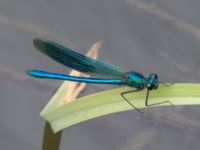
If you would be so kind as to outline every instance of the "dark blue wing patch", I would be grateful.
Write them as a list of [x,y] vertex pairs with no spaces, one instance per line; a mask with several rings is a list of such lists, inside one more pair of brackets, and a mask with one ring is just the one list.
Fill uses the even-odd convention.
[[37,38],[34,40],[34,44],[36,48],[40,51],[53,59],[58,62],[66,66],[76,70],[82,72],[90,74],[94,74],[99,75],[108,76],[116,78],[120,78],[122,79],[127,74],[122,69],[118,67],[108,63],[98,60],[93,59],[85,56],[74,51],[59,44],[52,41],[47,40],[45,39]]

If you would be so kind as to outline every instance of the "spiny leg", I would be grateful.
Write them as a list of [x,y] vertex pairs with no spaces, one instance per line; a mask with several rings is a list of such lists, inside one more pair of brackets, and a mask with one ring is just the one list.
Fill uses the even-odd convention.
[[143,113],[142,111],[135,106],[124,96],[125,94],[137,92],[143,90],[141,89],[135,89],[137,90],[133,90],[120,93],[120,94],[125,101],[133,108],[138,111],[138,112]]
[[149,90],[147,88],[147,92],[145,102],[145,106],[154,106],[159,105],[164,103],[168,103],[173,106],[175,106],[169,101],[165,101],[157,103],[149,104],[148,101],[149,94]]

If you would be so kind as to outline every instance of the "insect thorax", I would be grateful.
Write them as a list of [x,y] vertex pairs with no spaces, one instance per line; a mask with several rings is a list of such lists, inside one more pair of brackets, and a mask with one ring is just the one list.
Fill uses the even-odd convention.
[[146,79],[142,74],[132,71],[127,73],[127,78],[126,83],[130,86],[134,87],[138,89],[143,89],[144,88],[146,83]]

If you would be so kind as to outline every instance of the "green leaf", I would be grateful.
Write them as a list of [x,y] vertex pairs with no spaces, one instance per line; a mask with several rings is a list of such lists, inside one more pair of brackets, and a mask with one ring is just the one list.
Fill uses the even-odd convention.
[[[57,132],[65,128],[84,121],[101,116],[113,113],[129,110],[134,110],[130,105],[126,103],[120,95],[120,93],[134,89],[130,87],[124,87],[122,88],[118,88],[97,93],[86,96],[79,98],[75,101],[63,106],[58,107],[56,104],[59,100],[61,96],[59,95],[55,96],[54,101],[50,105],[46,106],[44,111],[42,111],[41,116],[47,120],[51,125],[54,132]],[[150,92],[149,99],[149,103],[155,103],[165,101],[170,101],[174,105],[191,105],[200,104],[200,84],[180,84],[176,83],[169,87],[167,87],[160,85],[158,89]],[[145,107],[144,101],[146,94],[146,90],[138,92],[124,95],[138,108],[149,108],[151,107]],[[166,103],[161,105],[157,105],[156,107],[165,106],[169,106],[170,104]]]

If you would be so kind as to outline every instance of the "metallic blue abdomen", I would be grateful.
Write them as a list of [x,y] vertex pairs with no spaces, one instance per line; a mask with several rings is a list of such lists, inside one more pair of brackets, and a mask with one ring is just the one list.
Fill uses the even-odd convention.
[[128,85],[134,87],[138,89],[143,89],[145,87],[146,83],[146,79],[142,74],[135,72],[132,71],[128,73],[127,76],[128,78],[126,82]]

